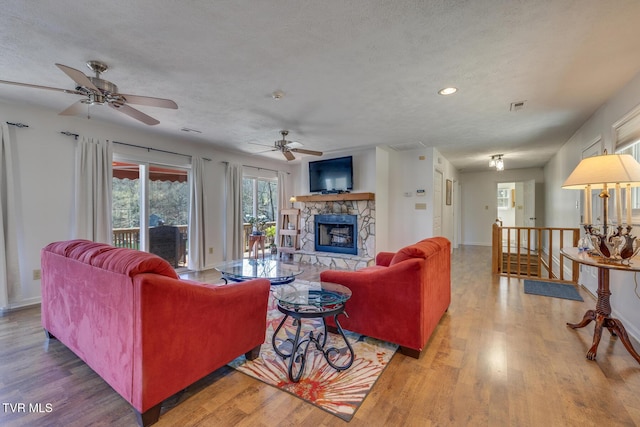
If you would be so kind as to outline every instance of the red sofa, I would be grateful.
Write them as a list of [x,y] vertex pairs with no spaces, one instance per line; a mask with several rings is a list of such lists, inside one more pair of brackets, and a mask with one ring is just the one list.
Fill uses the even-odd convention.
[[[352,297],[346,302],[345,310],[349,317],[342,316],[338,319],[342,327],[347,330],[382,340],[398,344],[402,353],[413,357],[418,358],[443,315],[448,309],[451,299],[451,260],[450,253],[452,244],[444,237],[432,237],[401,249],[397,253],[381,252],[376,256],[376,265],[353,271],[328,270],[320,273],[321,281],[341,284],[351,289]],[[327,318],[327,323],[330,328],[335,326],[332,319]]]
[[267,279],[259,279],[220,286],[180,280],[175,271],[165,260],[153,254],[81,240],[51,243],[41,251],[42,271],[42,324],[48,336],[57,338],[83,360],[117,392],[134,407],[141,425],[150,425],[158,420],[162,401],[241,355],[246,354],[248,358],[256,358],[265,339],[267,303],[270,285]]

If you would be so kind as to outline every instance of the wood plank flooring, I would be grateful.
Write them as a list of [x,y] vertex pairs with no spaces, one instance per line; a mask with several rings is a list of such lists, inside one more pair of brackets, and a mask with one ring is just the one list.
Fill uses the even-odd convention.
[[[464,246],[453,253],[452,303],[419,361],[397,353],[349,424],[290,395],[226,367],[220,369],[165,402],[158,426],[460,426],[583,426],[588,425],[625,426],[640,425],[640,367],[619,342],[604,331],[596,362],[584,358],[592,339],[593,325],[576,331],[566,327],[564,322],[580,320],[586,310],[596,307],[593,297],[581,289],[585,303],[524,294],[521,280],[491,275],[491,248]],[[47,342],[40,326],[40,309],[36,307],[7,313],[0,321],[0,426],[76,426],[99,425],[136,426],[135,413],[127,403],[72,353],[56,340]],[[188,275],[192,279],[215,283],[219,277],[215,271]],[[304,280],[317,280],[319,270],[305,266]],[[25,411],[14,409],[18,403],[26,404]],[[39,409],[28,405],[42,403]]]

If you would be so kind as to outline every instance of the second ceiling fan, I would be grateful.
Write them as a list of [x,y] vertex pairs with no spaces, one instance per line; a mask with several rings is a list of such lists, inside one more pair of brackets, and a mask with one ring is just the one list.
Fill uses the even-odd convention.
[[286,140],[287,135],[288,137],[289,131],[287,130],[281,130],[282,139],[274,141],[274,148],[270,151],[280,151],[288,161],[296,159],[293,153],[307,154],[317,156],[321,156],[324,154],[322,152],[318,151],[303,149],[301,148],[291,147],[292,144],[296,144],[295,142]]

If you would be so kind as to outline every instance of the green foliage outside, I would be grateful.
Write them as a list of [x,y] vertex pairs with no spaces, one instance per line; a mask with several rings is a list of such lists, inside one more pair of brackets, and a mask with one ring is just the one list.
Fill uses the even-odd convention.
[[[243,218],[246,220],[251,217],[262,219],[267,222],[271,222],[275,221],[278,213],[277,206],[277,181],[273,180],[250,178],[243,178],[243,185],[242,200]],[[254,183],[257,179],[256,200],[256,210],[254,213]]]
[[[166,225],[188,225],[189,190],[188,182],[150,181],[149,185],[150,221],[160,220]],[[139,180],[113,178],[112,187],[113,202],[112,223],[114,229],[127,228],[140,228],[140,201]]]

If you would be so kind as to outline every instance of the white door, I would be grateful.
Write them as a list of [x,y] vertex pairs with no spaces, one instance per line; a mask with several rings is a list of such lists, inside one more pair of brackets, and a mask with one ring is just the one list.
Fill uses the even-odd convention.
[[[535,180],[530,180],[522,183],[523,203],[522,207],[523,213],[522,218],[524,227],[536,227],[535,204]],[[537,244],[536,233],[532,229],[530,242],[526,242],[526,245],[533,250],[537,250]]]
[[443,173],[436,170],[434,174],[434,200],[433,223],[433,236],[442,236],[442,200],[443,178]]

